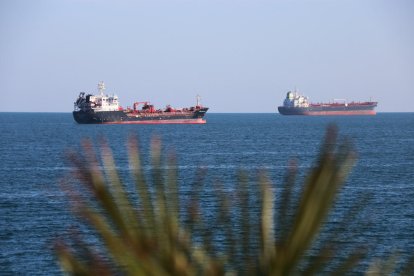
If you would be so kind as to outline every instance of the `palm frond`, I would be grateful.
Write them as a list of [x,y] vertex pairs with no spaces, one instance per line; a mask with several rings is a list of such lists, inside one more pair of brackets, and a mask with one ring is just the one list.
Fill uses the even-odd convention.
[[[305,180],[297,206],[293,197],[297,171],[295,164],[291,165],[286,177],[285,187],[281,191],[281,204],[279,209],[275,208],[274,186],[264,171],[260,172],[256,181],[250,184],[247,172],[239,172],[236,202],[224,191],[220,183],[216,187],[219,213],[216,222],[223,228],[222,235],[227,244],[219,248],[224,252],[216,252],[212,242],[215,234],[210,228],[211,220],[206,222],[200,200],[206,170],[197,171],[191,200],[180,203],[178,180],[178,171],[174,154],[164,159],[160,139],[155,137],[151,144],[151,171],[149,176],[144,173],[141,155],[136,137],[130,137],[128,144],[130,170],[135,182],[137,202],[132,201],[117,172],[110,148],[103,142],[99,159],[89,141],[84,142],[84,155],[71,155],[70,159],[75,168],[74,174],[81,185],[89,191],[89,198],[77,198],[74,205],[77,212],[95,231],[102,241],[109,256],[101,258],[89,248],[88,260],[80,258],[79,248],[67,246],[62,240],[56,243],[56,251],[63,270],[75,274],[86,274],[106,268],[109,275],[118,270],[126,274],[153,275],[221,275],[227,272],[267,275],[289,275],[297,273],[313,274],[322,271],[335,249],[327,242],[305,267],[302,262],[324,223],[339,191],[355,161],[355,153],[349,142],[337,143],[337,129],[329,127],[319,157]],[[354,250],[337,268],[344,272],[349,271],[363,256]],[[255,218],[250,212],[257,196],[261,205],[258,223],[253,223]],[[233,229],[236,224],[240,231]]]

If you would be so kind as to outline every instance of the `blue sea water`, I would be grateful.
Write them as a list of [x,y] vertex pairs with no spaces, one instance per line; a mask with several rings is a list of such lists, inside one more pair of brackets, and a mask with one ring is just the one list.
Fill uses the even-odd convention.
[[295,157],[301,170],[308,170],[315,160],[328,123],[334,123],[338,126],[340,135],[350,137],[358,153],[358,161],[342,190],[337,202],[335,211],[330,217],[330,224],[336,221],[335,214],[351,206],[360,195],[371,195],[360,219],[360,227],[343,230],[353,237],[354,244],[372,244],[368,259],[385,258],[397,253],[402,261],[414,253],[414,113],[381,113],[376,116],[320,117],[282,116],[275,114],[208,114],[206,125],[77,125],[69,113],[0,113],[0,273],[22,275],[52,275],[61,273],[52,250],[53,241],[68,230],[74,222],[67,204],[67,198],[59,183],[64,178],[70,178],[71,166],[65,154],[68,150],[81,151],[81,139],[88,138],[97,143],[104,137],[113,151],[117,167],[124,172],[128,172],[128,162],[126,142],[130,135],[135,135],[139,138],[143,154],[148,154],[151,137],[159,136],[165,148],[176,152],[179,166],[179,176],[183,191],[190,190],[197,168],[207,168],[208,178],[220,181],[224,187],[231,187],[239,168],[246,169],[253,179],[258,170],[265,169],[275,186],[282,183],[289,161]]

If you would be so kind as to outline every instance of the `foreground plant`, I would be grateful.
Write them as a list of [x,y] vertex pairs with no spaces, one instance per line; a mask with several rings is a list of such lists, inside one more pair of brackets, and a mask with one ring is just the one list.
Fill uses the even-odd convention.
[[[200,171],[196,177],[192,201],[180,205],[177,183],[178,173],[174,158],[170,157],[163,163],[160,141],[154,138],[151,147],[151,177],[144,174],[137,142],[133,138],[128,142],[129,162],[135,182],[137,200],[133,201],[120,180],[109,147],[102,144],[100,159],[95,153],[90,142],[84,142],[84,156],[70,155],[75,168],[74,174],[80,183],[80,188],[67,184],[65,188],[72,200],[74,210],[100,237],[104,249],[98,250],[88,245],[75,235],[70,237],[69,242],[62,239],[57,242],[55,247],[62,269],[73,274],[90,274],[111,275],[120,273],[134,275],[222,275],[226,273],[270,275],[313,274],[324,271],[332,256],[332,244],[328,242],[313,251],[311,260],[307,253],[325,221],[339,191],[355,161],[355,154],[348,142],[337,144],[337,133],[334,127],[329,127],[318,159],[306,178],[297,201],[293,195],[296,174],[295,165],[288,171],[285,184],[281,192],[280,208],[275,208],[273,188],[265,173],[260,173],[256,183],[249,183],[246,172],[240,172],[237,205],[217,187],[219,211],[214,222],[205,219],[199,197],[204,172]],[[352,269],[362,256],[361,250],[354,250],[337,264],[333,271],[343,273]],[[222,246],[214,248],[214,233],[208,225],[221,224]],[[256,225],[250,210],[260,203],[260,217]],[[233,229],[234,218],[241,231]],[[185,214],[180,214],[180,210],[187,210]],[[257,201],[251,200],[259,194]]]

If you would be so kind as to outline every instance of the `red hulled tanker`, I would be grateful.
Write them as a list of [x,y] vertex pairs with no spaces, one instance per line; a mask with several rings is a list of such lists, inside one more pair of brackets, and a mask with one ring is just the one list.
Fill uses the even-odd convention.
[[370,101],[366,102],[351,102],[349,103],[344,100],[335,100],[331,103],[310,103],[307,97],[303,96],[296,92],[289,91],[284,101],[283,106],[279,106],[278,109],[279,113],[283,115],[305,115],[309,116],[313,115],[317,116],[336,115],[376,115],[375,107],[379,103]]

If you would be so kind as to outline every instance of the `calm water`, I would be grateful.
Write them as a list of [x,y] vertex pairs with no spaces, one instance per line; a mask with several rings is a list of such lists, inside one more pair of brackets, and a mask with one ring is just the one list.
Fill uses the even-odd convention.
[[70,167],[65,160],[65,151],[69,149],[79,150],[82,138],[88,137],[97,141],[102,137],[106,138],[114,152],[117,164],[121,171],[127,171],[127,155],[125,144],[129,135],[135,134],[139,137],[143,151],[148,154],[149,139],[155,135],[161,136],[165,148],[173,148],[177,152],[183,191],[189,190],[194,178],[194,171],[199,167],[207,167],[210,179],[219,179],[229,188],[239,168],[247,169],[253,178],[257,169],[266,169],[274,184],[281,183],[289,160],[296,157],[300,168],[306,169],[310,167],[316,155],[327,124],[334,122],[339,126],[340,133],[352,138],[358,151],[359,160],[341,193],[335,211],[329,221],[335,223],[337,213],[351,205],[360,194],[370,194],[371,198],[363,213],[361,226],[357,229],[346,229],[357,244],[374,244],[370,257],[385,257],[398,252],[403,259],[414,251],[414,113],[401,113],[379,114],[373,117],[283,117],[276,114],[207,114],[207,125],[159,125],[155,126],[123,125],[77,125],[69,113],[0,113],[0,273],[32,275],[48,275],[60,273],[51,248],[54,238],[64,233],[72,224],[72,216],[68,213],[65,197],[58,184],[59,180],[70,172]]

